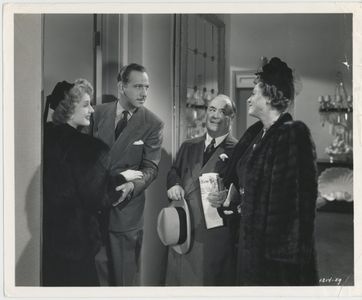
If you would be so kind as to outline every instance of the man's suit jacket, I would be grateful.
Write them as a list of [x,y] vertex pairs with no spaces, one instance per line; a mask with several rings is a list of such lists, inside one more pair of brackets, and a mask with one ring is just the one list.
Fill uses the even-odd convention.
[[229,135],[224,140],[216,149],[214,153],[203,167],[203,162],[204,148],[206,136],[204,136],[185,141],[181,146],[179,150],[175,161],[168,175],[167,182],[167,190],[176,184],[180,184],[184,188],[186,195],[199,187],[199,177],[202,173],[206,173],[205,169],[209,172],[217,172],[222,173],[226,165],[226,161],[224,162],[219,158],[219,154],[226,153],[230,159],[233,152],[233,149],[236,143],[236,139]]
[[224,153],[231,158],[234,147],[236,143],[235,139],[229,135],[217,148],[208,161],[203,165],[203,161],[205,136],[186,141],[181,146],[176,159],[168,175],[167,184],[168,189],[177,184],[181,185],[185,191],[185,198],[189,207],[191,218],[191,247],[188,253],[180,255],[170,249],[168,260],[166,283],[168,285],[232,285],[234,280],[234,259],[235,257],[233,249],[234,240],[230,227],[226,226],[210,229],[206,229],[201,199],[199,178],[203,173],[214,172],[222,173],[227,165],[227,161],[220,160],[220,155]]
[[96,106],[91,125],[91,129],[93,136],[101,139],[111,148],[110,152],[111,160],[110,166],[112,175],[119,173],[128,169],[139,170],[143,172],[143,178],[139,180],[134,180],[134,189],[132,198],[126,200],[116,207],[112,209],[110,213],[109,230],[117,232],[123,232],[135,229],[140,229],[143,225],[143,213],[145,197],[144,191],[156,177],[158,172],[158,166],[161,156],[163,122],[153,113],[144,107],[141,107],[133,114],[126,127],[116,141],[115,139],[115,129],[116,107],[117,101]]

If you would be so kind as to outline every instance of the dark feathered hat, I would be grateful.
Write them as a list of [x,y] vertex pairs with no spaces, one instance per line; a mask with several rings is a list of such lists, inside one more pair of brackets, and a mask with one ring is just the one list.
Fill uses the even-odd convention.
[[263,65],[262,71],[256,73],[260,80],[266,84],[275,86],[279,90],[283,92],[283,96],[291,100],[294,99],[294,92],[293,73],[292,69],[287,66],[287,64],[277,57],[272,57],[270,61]]
[[44,120],[46,123],[46,119],[48,115],[48,111],[49,107],[54,110],[56,109],[60,102],[64,99],[65,95],[65,94],[75,85],[66,81],[61,81],[63,82],[58,82],[54,88],[51,94],[47,96],[45,109],[44,114]]
[[54,88],[51,94],[47,96],[47,101],[49,101],[49,105],[54,111],[56,108],[62,99],[63,100],[65,96],[65,93],[69,91],[69,90],[75,85],[66,81],[61,81],[63,82],[58,82]]

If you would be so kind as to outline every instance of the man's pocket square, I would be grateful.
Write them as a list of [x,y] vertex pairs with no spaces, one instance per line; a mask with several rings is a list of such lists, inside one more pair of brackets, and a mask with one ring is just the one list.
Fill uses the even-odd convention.
[[132,144],[135,145],[142,145],[145,143],[141,140],[137,140],[139,141],[136,141]]

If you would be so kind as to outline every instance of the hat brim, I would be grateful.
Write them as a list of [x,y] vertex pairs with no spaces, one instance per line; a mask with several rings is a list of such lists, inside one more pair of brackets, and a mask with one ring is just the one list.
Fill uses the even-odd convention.
[[172,246],[171,247],[173,250],[180,254],[185,254],[189,251],[191,242],[191,221],[190,214],[187,202],[183,199],[181,200],[175,201],[171,201],[170,207],[171,206],[177,207],[181,207],[185,210],[186,216],[186,221],[187,225],[186,226],[187,234],[186,239],[184,243]]

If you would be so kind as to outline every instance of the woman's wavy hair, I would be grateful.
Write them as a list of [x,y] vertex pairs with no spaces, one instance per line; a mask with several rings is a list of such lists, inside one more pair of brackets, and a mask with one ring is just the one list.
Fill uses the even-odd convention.
[[80,79],[75,80],[74,85],[68,92],[65,92],[65,96],[63,100],[59,103],[54,112],[52,117],[54,124],[66,124],[74,112],[75,107],[76,103],[79,103],[84,94],[93,95],[93,88],[91,84],[85,79],[80,78]]
[[272,59],[263,66],[261,72],[256,73],[257,77],[254,84],[258,84],[262,91],[263,96],[269,98],[271,101],[271,106],[278,110],[282,112],[286,110],[290,104],[294,99],[295,90],[294,86],[294,82],[293,73],[292,69],[288,67],[286,63],[282,61],[277,57],[273,57]]

